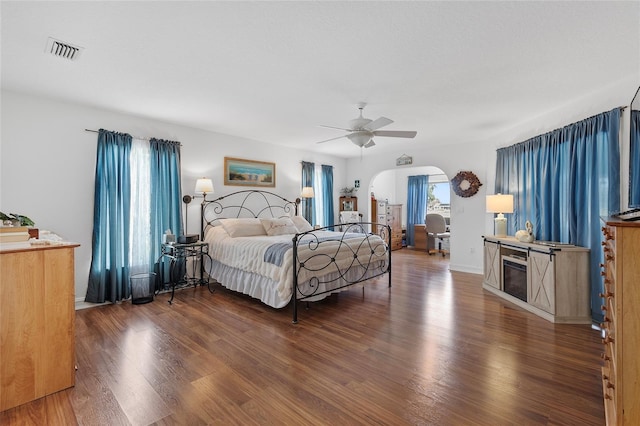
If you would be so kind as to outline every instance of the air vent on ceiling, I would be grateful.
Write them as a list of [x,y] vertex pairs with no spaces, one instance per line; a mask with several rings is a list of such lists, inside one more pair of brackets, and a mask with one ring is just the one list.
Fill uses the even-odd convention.
[[82,47],[77,46],[49,37],[47,41],[47,44],[45,52],[55,56],[67,59],[74,61],[78,59],[83,49]]

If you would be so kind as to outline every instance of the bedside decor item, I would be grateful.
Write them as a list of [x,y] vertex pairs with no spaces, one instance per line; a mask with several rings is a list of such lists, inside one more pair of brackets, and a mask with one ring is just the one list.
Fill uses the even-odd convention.
[[534,241],[533,228],[532,224],[528,219],[525,224],[525,230],[519,230],[515,233],[515,237],[518,241],[522,242],[531,243]]
[[513,195],[509,194],[498,194],[494,195],[486,195],[486,209],[488,213],[497,213],[495,220],[495,236],[500,237],[505,237],[507,234],[507,220],[502,213],[513,213]]
[[474,195],[478,192],[479,188],[482,184],[478,178],[473,172],[469,171],[461,171],[453,178],[451,180],[452,187],[454,191],[458,196],[466,198],[470,197]]
[[275,171],[275,163],[240,159],[236,158],[224,157],[224,185],[239,186],[275,187],[276,178]]
[[185,234],[187,235],[182,235],[178,236],[177,242],[180,244],[190,244],[195,243],[199,240],[199,235],[197,234]]

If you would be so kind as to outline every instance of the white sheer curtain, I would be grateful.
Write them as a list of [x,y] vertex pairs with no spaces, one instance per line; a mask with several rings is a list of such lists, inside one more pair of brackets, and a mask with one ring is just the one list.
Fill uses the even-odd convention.
[[150,196],[151,192],[150,183],[150,150],[148,141],[133,138],[130,158],[131,178],[131,200],[130,233],[129,237],[131,249],[129,259],[130,270],[131,274],[149,272],[149,254],[151,250],[151,232],[149,219],[151,215],[150,208]]
[[320,166],[315,166],[314,171],[314,184],[315,212],[316,224],[322,226],[331,225],[329,224],[325,224],[324,211],[324,204],[322,194],[323,194],[322,175],[322,170]]

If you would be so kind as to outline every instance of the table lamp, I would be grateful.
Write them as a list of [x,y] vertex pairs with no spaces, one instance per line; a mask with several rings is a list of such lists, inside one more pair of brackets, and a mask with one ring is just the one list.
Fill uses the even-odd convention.
[[514,204],[513,199],[513,195],[509,194],[498,194],[494,195],[486,195],[486,211],[490,213],[498,213],[494,221],[495,223],[494,228],[495,236],[500,237],[507,237],[507,220],[504,216],[504,213],[513,213]]

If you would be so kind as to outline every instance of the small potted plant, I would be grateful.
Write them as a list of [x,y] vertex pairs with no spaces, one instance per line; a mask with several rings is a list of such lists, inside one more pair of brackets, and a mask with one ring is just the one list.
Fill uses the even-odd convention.
[[8,226],[34,226],[35,224],[29,217],[22,215],[11,213],[8,215],[0,211],[0,219],[3,225]]
[[353,197],[355,193],[358,190],[354,187],[345,187],[341,189],[341,195],[345,197]]

